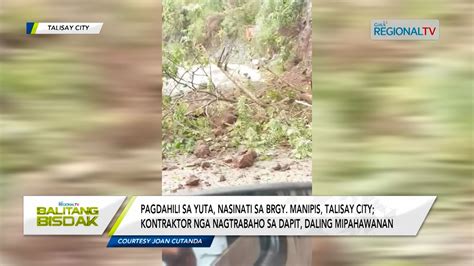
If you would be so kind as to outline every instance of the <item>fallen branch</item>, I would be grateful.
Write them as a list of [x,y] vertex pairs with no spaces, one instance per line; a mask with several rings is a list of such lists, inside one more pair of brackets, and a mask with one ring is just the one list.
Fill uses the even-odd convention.
[[246,88],[242,86],[225,70],[220,66],[218,66],[219,68],[232,83],[242,92],[246,95],[253,101],[257,104],[262,107],[263,107],[267,106],[261,101],[250,91]]
[[312,107],[312,105],[303,101],[298,100],[294,100],[296,101],[294,102],[308,107]]
[[185,115],[186,116],[187,116],[200,109],[204,109],[204,112],[207,117],[209,117],[209,115],[207,111],[208,107],[213,103],[218,101],[218,99],[213,99],[209,101],[195,109],[187,112]]

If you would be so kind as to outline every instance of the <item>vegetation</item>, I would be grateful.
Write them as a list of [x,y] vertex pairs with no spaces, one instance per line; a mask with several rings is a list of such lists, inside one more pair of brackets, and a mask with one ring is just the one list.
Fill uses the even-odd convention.
[[[256,1],[229,1],[206,0],[200,1],[176,1],[166,0],[163,4],[164,9],[163,18],[164,61],[163,66],[165,79],[179,81],[178,68],[190,68],[197,65],[203,70],[211,64],[223,65],[223,70],[228,62],[249,63],[252,59],[265,58],[271,62],[266,66],[271,71],[265,74],[266,83],[258,85],[240,80],[236,81],[243,89],[237,94],[222,92],[209,76],[207,85],[190,88],[193,93],[179,97],[163,96],[163,150],[165,156],[192,152],[198,140],[213,139],[224,143],[227,148],[251,147],[262,154],[271,149],[289,147],[294,158],[308,158],[311,153],[311,112],[308,106],[297,104],[298,93],[306,89],[308,85],[300,84],[293,86],[281,82],[279,75],[295,51],[297,29],[304,17],[305,1]],[[217,116],[232,109],[237,117],[236,123],[226,128],[224,137],[215,138],[214,133],[216,126],[213,122]],[[253,35],[251,39],[245,39],[245,31],[252,27]],[[284,33],[290,29],[294,29],[292,34]],[[222,54],[227,58],[222,61]]]
[[[291,117],[281,113],[277,108],[268,108],[259,112],[265,112],[266,118],[261,121],[255,120],[256,114],[252,106],[245,97],[241,96],[238,100],[237,104],[237,120],[225,139],[231,148],[238,148],[242,146],[248,148],[252,148],[261,154],[278,147],[290,146],[292,156],[299,159],[310,157],[312,152],[311,137],[311,123],[307,120],[311,117]],[[212,131],[212,127],[207,117],[203,116],[191,119],[186,114],[188,110],[185,103],[179,103],[173,108],[174,112],[168,116],[164,117],[162,125],[164,134],[163,151],[166,156],[174,155],[180,153],[191,153],[194,149],[196,142],[203,139],[214,139]],[[170,102],[169,100],[165,102],[164,109]]]

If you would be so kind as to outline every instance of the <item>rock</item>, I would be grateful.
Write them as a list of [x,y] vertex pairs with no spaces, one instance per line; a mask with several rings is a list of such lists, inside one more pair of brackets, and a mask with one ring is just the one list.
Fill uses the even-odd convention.
[[163,167],[163,169],[161,170],[165,171],[169,171],[173,170],[178,169],[178,166],[174,165],[170,165],[172,166],[167,166]]
[[185,187],[181,184],[179,184],[178,187],[175,188],[170,191],[173,193],[175,193],[179,190],[183,189]]
[[202,162],[200,161],[202,160],[197,160],[193,162],[191,162],[185,165],[187,167],[195,167],[200,166]]
[[187,180],[185,184],[187,186],[197,186],[199,185],[201,180],[197,177],[195,175],[191,175]]
[[286,171],[290,169],[290,168],[289,164],[280,165],[278,162],[277,165],[273,167],[272,166],[272,170],[277,171]]
[[253,150],[248,150],[236,160],[234,162],[234,166],[237,168],[245,168],[249,167],[253,165],[257,157],[257,153]]
[[219,178],[219,182],[223,182],[227,180],[226,179],[224,175],[221,175]]
[[209,162],[205,161],[201,163],[201,168],[206,169],[211,167],[211,164]]
[[206,143],[202,141],[198,141],[198,142],[196,146],[194,151],[194,155],[199,158],[206,158],[206,157],[210,156],[210,151],[209,147]]
[[224,135],[225,131],[225,129],[221,127],[216,127],[218,128],[214,128],[212,131],[215,137],[216,135],[216,137]]
[[226,157],[223,161],[224,163],[228,163],[229,164],[233,162],[233,158],[229,157],[227,159]]
[[223,126],[228,126],[234,124],[237,120],[237,116],[234,112],[230,111],[232,112],[225,113],[222,118],[222,122]]
[[281,166],[278,162],[277,165],[273,167],[272,166],[272,170],[278,171],[281,170]]
[[231,106],[227,108],[216,112],[211,118],[211,122],[214,128],[215,128],[213,131],[216,136],[219,135],[223,135],[225,132],[225,128],[232,125],[236,123],[237,121],[238,115],[237,117],[236,111],[234,107]]
[[243,155],[248,152],[248,149],[245,148],[241,146],[241,147],[238,148],[238,155]]

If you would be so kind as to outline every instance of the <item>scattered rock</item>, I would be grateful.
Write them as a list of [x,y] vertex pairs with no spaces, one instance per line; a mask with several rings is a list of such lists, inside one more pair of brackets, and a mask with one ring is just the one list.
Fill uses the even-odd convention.
[[257,153],[253,150],[247,150],[246,152],[234,161],[234,166],[237,168],[245,168],[249,167],[253,165],[257,157]]
[[200,166],[202,162],[199,160],[192,162],[184,166],[189,167],[193,167]]
[[237,115],[235,109],[232,107],[230,107],[225,110],[224,111],[223,109],[221,114],[214,117],[213,118],[213,123],[215,127],[224,129],[225,128],[237,122]]
[[277,165],[271,168],[275,171],[286,171],[290,169],[290,168],[289,164],[280,165],[280,163],[277,163]]
[[221,127],[216,127],[218,128],[214,128],[212,131],[215,137],[216,135],[216,137],[224,135],[225,131],[225,129]]
[[208,187],[212,185],[207,181],[203,183],[206,185],[204,186],[208,186]]
[[163,169],[161,170],[165,171],[169,171],[173,170],[178,169],[178,166],[174,165],[170,165],[172,166],[167,166],[163,167]]
[[202,169],[207,169],[211,167],[211,164],[209,162],[205,161],[203,162],[202,162],[200,166],[201,166]]
[[224,163],[228,163],[229,164],[233,162],[233,158],[229,157],[227,159],[226,157],[223,161]]
[[282,164],[281,171],[285,171],[290,170],[290,165],[288,164],[284,164],[283,166]]
[[194,155],[199,158],[205,158],[209,156],[210,156],[210,151],[209,147],[206,143],[202,141],[198,141],[198,142],[194,151]]
[[277,165],[271,168],[274,170],[277,171],[281,170],[281,166],[278,162]]
[[178,187],[171,190],[172,193],[175,193],[179,190],[183,189],[185,187],[181,184],[179,184]]
[[223,182],[227,180],[226,179],[224,175],[221,175],[219,178],[219,182]]
[[187,180],[185,184],[187,186],[197,186],[199,185],[201,180],[197,177],[195,175],[191,175]]
[[247,149],[243,147],[239,147],[238,151],[238,155],[243,155],[248,152],[248,149]]
[[222,120],[223,126],[226,126],[234,124],[237,120],[237,115],[232,112],[229,112],[224,114]]

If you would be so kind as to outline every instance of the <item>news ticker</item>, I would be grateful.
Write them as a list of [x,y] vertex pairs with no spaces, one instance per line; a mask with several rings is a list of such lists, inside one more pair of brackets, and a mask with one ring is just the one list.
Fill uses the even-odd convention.
[[109,227],[108,234],[111,238],[107,247],[207,247],[211,245],[214,236],[362,236],[416,236],[437,196],[131,196],[24,196],[24,235],[102,235]]

